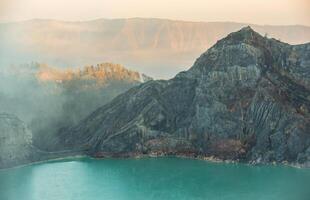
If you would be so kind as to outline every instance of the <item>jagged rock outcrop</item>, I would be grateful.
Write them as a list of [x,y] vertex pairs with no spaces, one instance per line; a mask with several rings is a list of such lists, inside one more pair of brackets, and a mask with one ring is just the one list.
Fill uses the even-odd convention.
[[156,153],[213,156],[223,159],[242,160],[255,163],[282,162],[298,163],[308,165],[310,161],[310,44],[298,45],[291,45],[261,36],[250,28],[246,27],[239,31],[230,34],[225,38],[219,41],[211,48],[199,57],[191,69],[180,73],[173,79],[166,81],[151,81],[136,87],[117,97],[112,101],[94,112],[77,126],[59,132],[59,145],[66,149],[76,149],[83,150],[93,156],[143,154]]
[[[0,169],[18,166],[27,164],[35,162],[72,156],[84,154],[84,152],[76,151],[72,150],[58,151],[53,152],[51,151],[46,151],[36,146],[33,140],[34,138],[33,134],[23,121],[16,116],[12,114],[0,113]],[[52,143],[52,141],[49,142]]]
[[102,85],[107,84],[112,81],[121,81],[131,83],[140,82],[144,82],[144,79],[152,79],[145,75],[138,72],[127,69],[120,64],[106,63],[99,63],[101,64],[87,66],[77,69],[70,69],[62,70],[53,68],[43,64],[38,64],[38,71],[36,75],[39,81],[45,82],[50,81],[54,82],[63,83],[75,81],[95,81],[98,85]]
[[17,116],[1,113],[0,114],[0,168],[8,167],[22,164],[31,162],[36,160],[36,153],[37,153],[35,149],[32,145],[32,134],[22,121],[16,117]]

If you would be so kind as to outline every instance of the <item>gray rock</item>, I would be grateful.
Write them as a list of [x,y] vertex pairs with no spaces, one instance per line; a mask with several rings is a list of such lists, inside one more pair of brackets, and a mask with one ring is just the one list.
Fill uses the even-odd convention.
[[217,42],[213,47],[199,57],[191,69],[180,73],[173,79],[166,81],[150,81],[132,89],[116,98],[111,102],[94,112],[77,126],[64,131],[59,134],[64,147],[83,150],[92,156],[154,153],[214,156],[224,159],[242,160],[252,162],[277,162],[304,163],[309,162],[310,129],[309,113],[310,107],[310,44],[293,46],[276,40],[266,38],[253,31],[250,27],[246,27]]
[[32,133],[28,130],[23,122],[16,117],[17,116],[2,113],[0,116],[0,168],[13,166],[27,163],[31,162],[35,160],[35,152],[36,152],[32,146]]
[[[34,144],[33,139],[33,135],[31,131],[27,128],[26,124],[22,121],[16,116],[11,114],[4,113],[0,113],[0,169],[5,168],[14,167],[19,165],[23,165],[35,162],[64,157],[79,155],[84,154],[84,152],[71,150],[53,151],[46,151],[39,148]],[[53,144],[53,140],[50,140],[51,145]]]

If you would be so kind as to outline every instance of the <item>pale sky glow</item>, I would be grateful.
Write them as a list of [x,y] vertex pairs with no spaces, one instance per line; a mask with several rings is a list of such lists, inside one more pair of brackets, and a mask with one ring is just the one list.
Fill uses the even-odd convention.
[[141,17],[164,18],[193,21],[230,21],[251,23],[260,24],[283,25],[290,25],[295,24],[310,25],[310,0],[0,0],[0,21],[13,21],[26,20],[36,18],[45,18],[74,21],[81,20],[90,20],[100,18],[122,18]]

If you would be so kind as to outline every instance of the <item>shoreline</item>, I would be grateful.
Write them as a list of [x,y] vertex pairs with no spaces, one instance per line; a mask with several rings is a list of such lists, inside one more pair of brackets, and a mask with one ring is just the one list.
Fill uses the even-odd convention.
[[116,155],[110,154],[106,154],[104,153],[98,156],[90,156],[91,158],[101,160],[99,159],[112,158],[128,159],[132,158],[136,159],[143,158],[155,158],[168,157],[172,157],[190,159],[198,160],[207,161],[214,163],[239,164],[244,164],[250,166],[286,166],[301,169],[310,169],[310,163],[301,164],[297,163],[291,163],[287,161],[278,162],[272,161],[274,162],[265,162],[247,161],[228,159],[222,159],[215,156],[208,156],[202,155],[188,154],[182,153],[176,154],[172,154],[160,152],[151,152],[153,153],[143,154],[132,153]]
[[21,168],[25,167],[39,164],[50,163],[60,161],[68,160],[73,159],[71,160],[78,159],[87,158],[90,156],[82,155],[77,155],[75,156],[71,156],[56,158],[49,159],[37,161],[32,162],[25,164],[23,164],[16,166],[5,168],[0,168],[0,172],[3,171],[8,170]]
[[97,157],[86,155],[64,156],[66,157],[55,158],[43,160],[32,162],[25,164],[20,165],[7,168],[0,168],[0,172],[7,170],[16,169],[34,165],[47,163],[58,162],[68,160],[74,160],[86,158],[87,159],[97,160],[114,159],[133,159],[156,158],[177,158],[197,160],[210,162],[211,163],[234,164],[242,164],[255,167],[256,166],[282,166],[295,168],[300,169],[310,169],[310,166],[305,164],[298,164],[290,163],[286,161],[284,161],[280,163],[275,162],[265,163],[258,163],[244,162],[236,160],[222,159],[212,156],[197,156],[181,154],[176,154],[172,155],[166,154],[159,154],[151,153],[149,154],[141,154],[117,156],[113,155],[106,155],[103,157]]

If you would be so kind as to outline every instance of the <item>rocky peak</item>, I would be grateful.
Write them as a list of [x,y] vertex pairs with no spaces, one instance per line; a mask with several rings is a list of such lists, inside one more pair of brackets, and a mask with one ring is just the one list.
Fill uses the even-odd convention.
[[272,45],[285,46],[289,45],[273,38],[268,38],[268,35],[263,36],[257,32],[249,26],[246,26],[238,31],[230,33],[225,37],[217,42],[214,46],[218,48],[221,47],[229,45],[235,45],[243,43],[257,48],[264,49],[270,48]]
[[290,49],[291,50],[292,46],[274,39],[270,39],[265,36],[261,36],[260,34],[256,32],[249,26],[247,26],[236,32],[231,33],[227,36],[219,41],[213,46],[199,57],[196,61],[191,69],[189,70],[192,74],[200,76],[201,74],[205,74],[213,70],[225,70],[228,68],[238,66],[243,67],[247,67],[255,65],[264,71],[267,68],[272,68],[276,63],[282,65],[287,60],[283,60],[285,55],[289,54]]
[[70,141],[64,146],[82,149],[86,149],[92,156],[134,153],[187,154],[214,156],[225,159],[244,160],[251,162],[281,162],[286,161],[310,164],[310,138],[309,134],[310,126],[309,116],[310,104],[310,92],[306,85],[309,75],[309,58],[306,47],[289,45],[273,39],[269,39],[258,34],[249,27],[245,27],[239,31],[230,34],[215,45],[197,59],[193,67],[188,71],[181,73],[169,81],[152,81],[134,88],[119,96],[108,104],[96,111],[77,126],[63,132],[59,135]]
[[238,31],[231,33],[225,38],[222,40],[230,40],[238,42],[245,42],[257,40],[262,39],[262,36],[253,30],[250,26],[246,26]]

